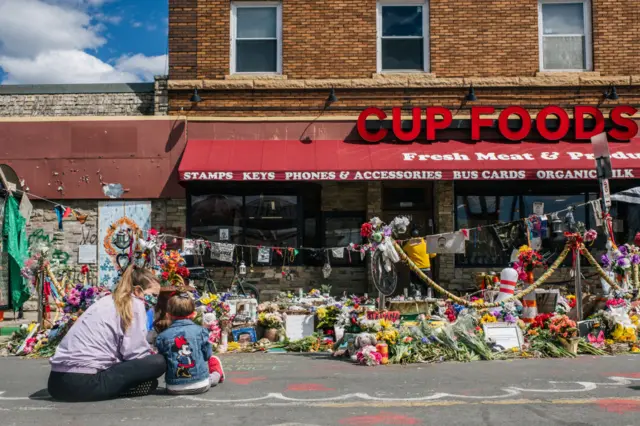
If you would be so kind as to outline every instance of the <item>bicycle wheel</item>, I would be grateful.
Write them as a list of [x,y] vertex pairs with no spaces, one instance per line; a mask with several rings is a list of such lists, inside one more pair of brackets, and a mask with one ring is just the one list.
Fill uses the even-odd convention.
[[394,263],[391,263],[391,270],[387,271],[385,267],[385,260],[381,251],[376,250],[371,259],[371,272],[374,285],[383,296],[391,296],[396,289],[398,277]]

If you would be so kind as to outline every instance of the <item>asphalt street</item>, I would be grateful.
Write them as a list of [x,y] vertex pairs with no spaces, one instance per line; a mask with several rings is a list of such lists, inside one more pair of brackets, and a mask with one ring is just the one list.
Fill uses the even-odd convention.
[[64,404],[51,401],[44,390],[49,370],[47,361],[0,357],[0,422],[1,426],[24,425],[83,425],[102,426],[127,424],[144,425],[186,425],[205,424],[228,425],[338,425],[357,426],[380,425],[576,425],[640,425],[640,358],[633,356],[607,357],[580,357],[576,359],[504,361],[375,367],[365,367],[330,358],[322,354],[311,355],[269,354],[258,353],[222,356],[228,380],[202,396],[175,397],[159,394],[147,397],[86,404]]

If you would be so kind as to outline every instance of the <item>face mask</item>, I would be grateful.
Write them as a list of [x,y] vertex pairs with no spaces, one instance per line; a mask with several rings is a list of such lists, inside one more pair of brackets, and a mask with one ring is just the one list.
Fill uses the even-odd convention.
[[147,310],[148,310],[156,306],[158,302],[158,297],[155,295],[149,294],[145,294],[144,297],[145,306]]

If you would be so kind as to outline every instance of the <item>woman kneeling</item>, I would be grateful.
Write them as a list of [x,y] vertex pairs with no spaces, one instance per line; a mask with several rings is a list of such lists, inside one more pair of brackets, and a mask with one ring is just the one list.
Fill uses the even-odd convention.
[[131,265],[124,273],[113,294],[102,299],[91,306],[78,319],[61,342],[51,360],[51,372],[48,384],[49,393],[54,399],[69,402],[82,402],[106,400],[119,397],[148,395],[157,388],[159,377],[163,375],[166,369],[166,363],[163,355],[153,355],[146,339],[147,333],[147,319],[146,310],[151,308],[157,301],[160,290],[160,285],[152,271]]

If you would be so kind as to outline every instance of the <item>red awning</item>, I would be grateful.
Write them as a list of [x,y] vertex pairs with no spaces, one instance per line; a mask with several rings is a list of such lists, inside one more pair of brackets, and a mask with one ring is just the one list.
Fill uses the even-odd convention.
[[[591,144],[574,142],[527,142],[511,143],[482,141],[476,143],[455,141],[403,144],[384,143],[376,144],[347,142],[339,140],[322,140],[307,142],[292,140],[189,140],[179,167],[180,180],[185,181],[202,180],[271,181],[364,180],[535,180],[596,179],[596,173]],[[640,137],[628,142],[610,142],[610,149],[615,178],[640,178]]]

